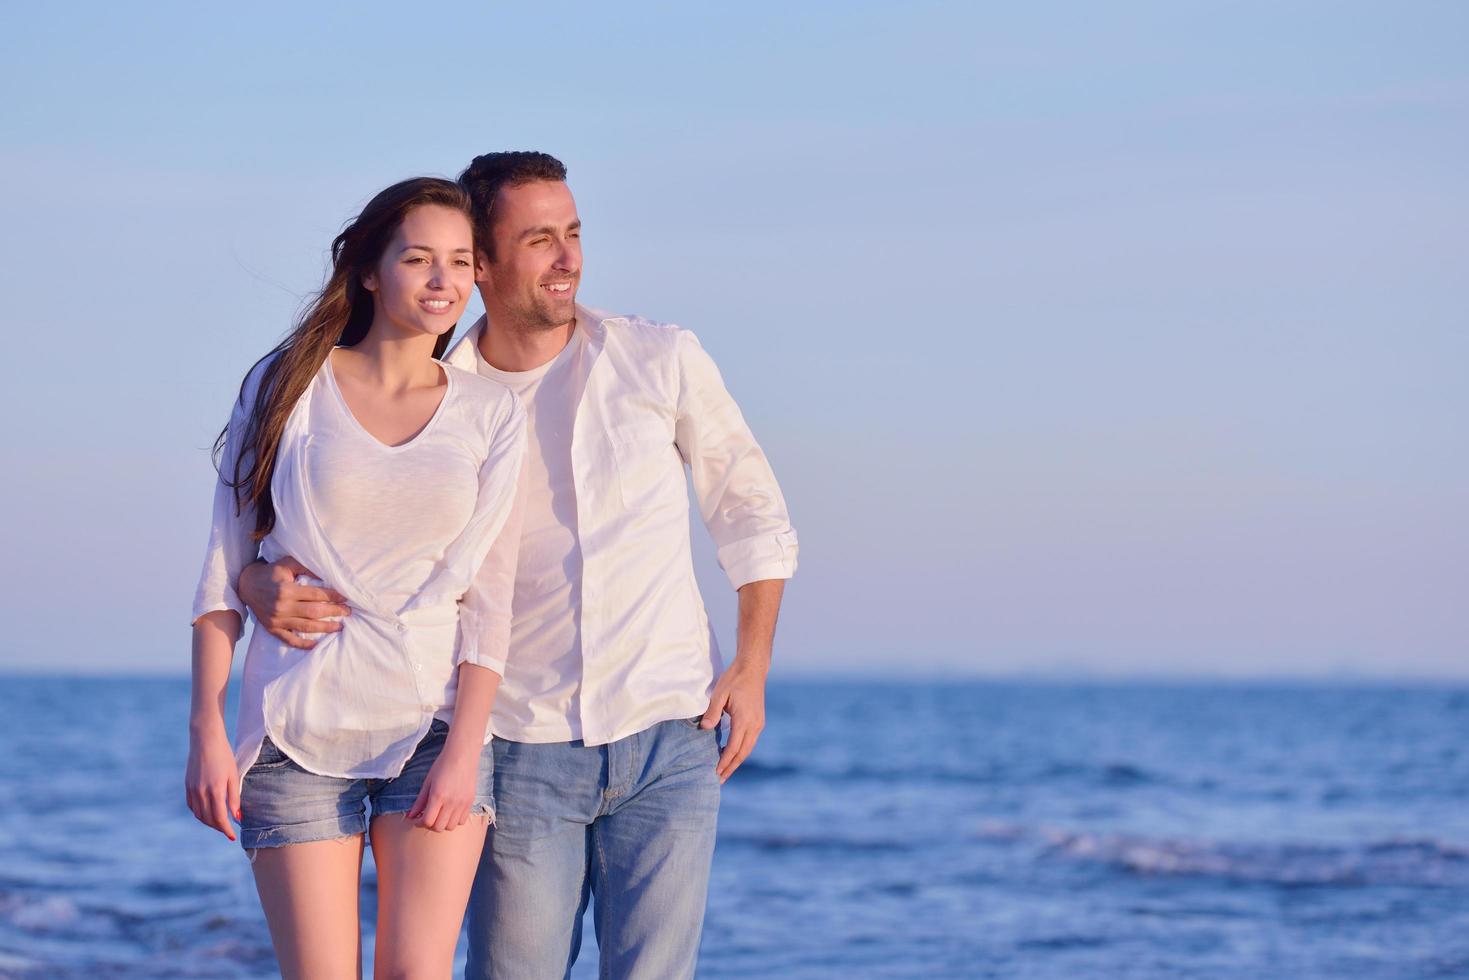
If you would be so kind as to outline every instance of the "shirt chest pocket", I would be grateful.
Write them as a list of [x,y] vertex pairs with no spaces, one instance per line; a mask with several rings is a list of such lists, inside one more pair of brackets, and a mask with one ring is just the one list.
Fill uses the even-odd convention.
[[682,460],[674,443],[671,428],[663,423],[652,421],[618,427],[609,432],[617,483],[624,509],[642,511],[684,504],[686,500]]

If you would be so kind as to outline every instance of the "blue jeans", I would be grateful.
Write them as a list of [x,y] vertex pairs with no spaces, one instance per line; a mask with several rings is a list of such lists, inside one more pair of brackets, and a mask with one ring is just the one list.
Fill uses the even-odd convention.
[[669,980],[694,976],[712,861],[720,789],[715,767],[719,751],[717,731],[699,730],[697,719],[668,721],[610,744],[587,747],[581,741],[534,744],[494,740],[496,821],[487,838],[469,904],[469,951],[466,979],[539,980],[568,976],[581,946],[581,921],[590,897],[595,896],[594,925],[601,954],[600,977],[621,980]]

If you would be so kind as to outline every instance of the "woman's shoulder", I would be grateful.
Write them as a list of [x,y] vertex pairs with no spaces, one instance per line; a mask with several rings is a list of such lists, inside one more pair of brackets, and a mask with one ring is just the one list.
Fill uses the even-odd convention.
[[471,371],[440,362],[441,366],[454,385],[456,398],[464,404],[469,415],[487,418],[496,423],[502,423],[522,413],[518,397],[504,384]]

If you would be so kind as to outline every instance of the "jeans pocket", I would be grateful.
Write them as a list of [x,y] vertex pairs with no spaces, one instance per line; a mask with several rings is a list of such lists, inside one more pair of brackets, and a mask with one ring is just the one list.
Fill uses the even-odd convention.
[[291,761],[287,755],[273,743],[267,735],[263,740],[255,762],[250,769],[261,769],[265,770],[276,769],[289,765]]

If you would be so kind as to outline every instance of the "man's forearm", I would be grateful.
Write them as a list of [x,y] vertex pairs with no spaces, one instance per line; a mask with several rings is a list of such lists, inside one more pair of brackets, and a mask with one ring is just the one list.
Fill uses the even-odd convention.
[[718,725],[722,714],[729,715],[730,726],[727,740],[716,764],[716,772],[722,784],[737,770],[753,749],[765,724],[765,688],[769,672],[775,627],[784,587],[784,579],[768,579],[748,582],[739,589],[739,617],[736,655],[728,670],[716,681],[707,710],[700,722],[702,729],[712,729]]
[[743,670],[754,669],[765,671],[769,668],[777,619],[785,583],[784,579],[767,579],[747,583],[739,589],[739,610],[736,657],[733,665]]
[[235,586],[242,602],[255,613],[259,620],[262,609],[268,602],[265,589],[269,582],[272,567],[260,556],[242,568]]
[[344,596],[334,590],[297,584],[298,575],[316,576],[292,557],[287,556],[272,564],[259,560],[247,565],[240,573],[236,591],[265,631],[293,648],[311,649],[317,641],[299,635],[332,632],[342,629],[341,622],[330,617],[345,617],[351,613]]

